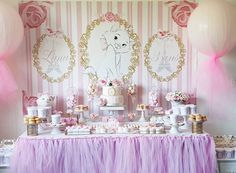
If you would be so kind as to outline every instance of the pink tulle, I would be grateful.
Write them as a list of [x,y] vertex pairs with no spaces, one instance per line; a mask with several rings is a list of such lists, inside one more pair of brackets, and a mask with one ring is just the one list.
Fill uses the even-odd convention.
[[197,80],[197,88],[199,95],[199,99],[203,102],[208,106],[208,113],[213,116],[218,118],[223,119],[227,118],[226,115],[230,115],[232,113],[235,106],[234,105],[236,101],[236,94],[235,96],[236,91],[224,66],[220,60],[221,59],[216,59],[212,58],[208,61],[204,61],[200,66],[198,71]]
[[82,137],[78,138],[74,137],[70,138],[51,138],[43,139],[43,137],[35,138],[20,137],[17,141],[15,151],[13,156],[12,173],[216,173],[217,169],[214,140],[209,135],[187,136],[139,136],[114,136],[108,137],[104,136],[96,137]]
[[18,89],[15,81],[9,68],[6,63],[2,60],[0,58],[0,81],[1,79],[0,86],[0,100],[7,100],[7,97],[8,99],[9,95],[11,95]]

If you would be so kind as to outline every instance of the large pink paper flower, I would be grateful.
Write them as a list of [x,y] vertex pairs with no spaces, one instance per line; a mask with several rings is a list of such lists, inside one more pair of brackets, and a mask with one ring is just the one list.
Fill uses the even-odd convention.
[[21,3],[19,7],[19,12],[23,20],[24,26],[26,27],[28,26],[30,28],[36,28],[40,26],[46,19],[47,15],[47,5],[51,3],[47,2],[44,2],[42,3],[34,1],[32,1],[25,3]]
[[176,23],[177,24],[182,27],[187,27],[187,24],[189,17],[193,11],[197,6],[197,4],[192,2],[186,1],[187,0],[178,2],[174,1],[168,1],[167,4],[172,8],[171,11],[172,17],[173,19]]

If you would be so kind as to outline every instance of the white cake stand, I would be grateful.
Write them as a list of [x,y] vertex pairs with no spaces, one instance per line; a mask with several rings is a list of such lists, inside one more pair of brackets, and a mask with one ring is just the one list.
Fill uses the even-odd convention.
[[178,127],[179,129],[179,126],[177,120],[178,115],[176,114],[170,114],[170,118],[171,128],[169,132],[169,133],[174,134],[179,134],[180,133]]
[[182,116],[184,121],[183,120],[184,125],[180,127],[180,128],[184,130],[188,130],[190,127],[187,120],[188,119],[188,115],[189,115],[191,111],[190,112],[190,107],[187,105],[180,107],[180,111],[181,115]]
[[105,111],[109,111],[109,115],[112,116],[113,116],[115,111],[124,111],[125,110],[125,106],[104,106],[100,107],[100,110]]
[[60,128],[61,127],[65,126],[65,123],[55,124],[50,123],[49,126],[53,129],[51,131],[51,135],[59,135],[63,133],[61,131]]
[[141,109],[137,109],[137,111],[141,112],[141,116],[139,120],[139,122],[146,122],[147,120],[145,118],[145,111],[147,111],[142,109],[141,111]]
[[190,124],[189,126],[187,119],[188,121],[188,115],[180,115],[182,116],[184,121],[183,120],[184,125],[180,127],[180,128],[184,130],[188,130],[190,128]]

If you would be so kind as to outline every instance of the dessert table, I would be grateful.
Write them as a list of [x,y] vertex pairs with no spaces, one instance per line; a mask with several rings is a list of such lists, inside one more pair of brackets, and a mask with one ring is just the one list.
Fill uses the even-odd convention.
[[188,134],[175,135],[165,134],[161,135],[147,134],[99,134],[74,136],[58,135],[42,135],[34,137],[30,137],[23,134],[18,138],[12,160],[11,171],[15,173],[216,173],[217,169],[215,149],[215,145],[212,137],[208,134],[201,134],[199,135],[186,133]]

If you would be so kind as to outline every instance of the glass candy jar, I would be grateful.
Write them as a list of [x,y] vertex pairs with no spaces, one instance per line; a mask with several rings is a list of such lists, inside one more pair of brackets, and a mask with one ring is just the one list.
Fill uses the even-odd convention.
[[36,117],[27,117],[27,115],[24,119],[24,122],[27,126],[27,135],[30,136],[37,136],[38,134],[38,125],[41,121],[40,118]]

